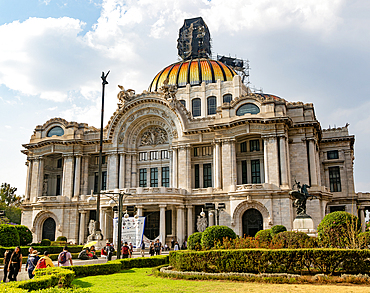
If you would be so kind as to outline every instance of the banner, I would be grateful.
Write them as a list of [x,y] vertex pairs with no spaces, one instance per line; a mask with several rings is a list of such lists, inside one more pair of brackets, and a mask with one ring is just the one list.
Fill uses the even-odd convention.
[[[123,243],[127,242],[129,245],[131,242],[134,247],[135,248],[139,248],[142,241],[143,237],[145,222],[145,217],[140,217],[136,218],[132,217],[126,218],[122,217],[122,241]],[[114,229],[113,234],[113,242],[116,248],[117,247],[118,235],[118,217],[117,217],[113,219],[113,225]]]

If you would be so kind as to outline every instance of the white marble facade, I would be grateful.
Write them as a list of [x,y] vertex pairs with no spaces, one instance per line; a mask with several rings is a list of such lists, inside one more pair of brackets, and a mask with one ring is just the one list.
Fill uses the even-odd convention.
[[[103,189],[108,190],[118,189],[131,193],[124,203],[125,206],[134,206],[136,213],[148,217],[147,237],[160,236],[163,242],[178,239],[180,243],[196,229],[196,222],[204,203],[225,204],[225,208],[215,212],[215,223],[231,227],[238,235],[249,234],[281,223],[291,230],[295,214],[289,194],[295,181],[311,185],[309,192],[318,198],[308,202],[308,211],[317,226],[325,214],[336,208],[356,213],[359,197],[355,194],[353,176],[354,136],[348,134],[348,127],[323,130],[315,115],[313,104],[290,102],[272,95],[253,93],[242,83],[239,76],[235,75],[231,81],[220,81],[179,88],[174,96],[168,96],[165,91],[143,92],[120,104],[104,129]],[[27,157],[27,178],[26,199],[23,204],[22,224],[29,226],[34,234],[34,241],[63,235],[73,242],[84,243],[88,235],[88,222],[94,216],[96,205],[86,202],[92,190],[96,192],[98,166],[99,130],[84,123],[70,122],[60,118],[54,118],[36,127],[29,143],[23,145],[23,152]],[[109,204],[109,198],[102,196],[100,221],[103,235],[110,240],[113,234],[112,223],[113,211]],[[208,96],[216,96],[217,112],[211,115],[207,114],[207,100]],[[201,116],[193,118],[192,101],[195,97],[200,99]],[[248,113],[248,107],[258,108],[258,114]],[[231,102],[223,102],[223,97],[228,94],[232,96]],[[242,105],[247,109],[247,114],[239,115]]]

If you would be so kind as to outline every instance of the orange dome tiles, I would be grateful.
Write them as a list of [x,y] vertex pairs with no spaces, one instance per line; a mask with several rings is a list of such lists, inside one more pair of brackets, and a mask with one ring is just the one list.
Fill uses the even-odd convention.
[[218,80],[225,81],[231,81],[236,74],[234,70],[228,66],[218,61],[206,59],[195,59],[190,61],[180,62],[168,66],[157,74],[153,80],[149,88],[149,91],[156,91],[163,86],[163,83],[168,76],[169,85],[175,85],[178,87],[183,87],[187,84],[193,86],[199,85],[203,82],[207,83],[214,83]]

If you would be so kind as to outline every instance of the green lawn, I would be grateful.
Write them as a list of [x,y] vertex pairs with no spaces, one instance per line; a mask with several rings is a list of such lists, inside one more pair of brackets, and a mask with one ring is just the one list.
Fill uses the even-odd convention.
[[123,292],[148,292],[152,293],[171,292],[189,292],[193,293],[200,292],[265,292],[279,293],[288,292],[329,292],[333,293],[352,292],[370,292],[370,287],[365,286],[347,285],[298,285],[249,283],[224,281],[201,281],[179,280],[166,279],[152,276],[152,268],[135,269],[127,270],[117,274],[100,276],[94,276],[77,279],[73,281],[73,284],[84,288],[88,288],[93,292],[104,292],[108,293]]

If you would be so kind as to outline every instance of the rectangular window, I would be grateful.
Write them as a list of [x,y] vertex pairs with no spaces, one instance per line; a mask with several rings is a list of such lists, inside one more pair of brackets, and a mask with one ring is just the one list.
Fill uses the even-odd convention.
[[[107,177],[107,173],[106,171],[102,171],[102,179],[101,190],[106,190]],[[94,179],[94,193],[97,193],[98,191],[98,172],[95,172]]]
[[247,143],[246,142],[242,142],[241,144],[240,142],[240,151],[243,152],[247,152]]
[[57,168],[62,168],[62,159],[58,159],[57,162]]
[[172,210],[166,210],[165,213],[165,221],[166,225],[165,223],[166,229],[166,235],[171,235],[172,233]]
[[161,153],[161,159],[168,159],[169,157],[169,155],[168,150],[162,150]]
[[341,192],[341,185],[340,172],[340,168],[338,167],[329,167],[329,172],[330,190],[332,192]]
[[241,162],[242,164],[242,184],[247,184],[247,160],[246,162],[245,160]]
[[207,147],[202,147],[202,155],[204,156],[208,156],[212,155],[212,147],[210,146],[205,146]]
[[151,151],[150,154],[150,160],[157,160],[158,158],[158,151]]
[[195,164],[194,167],[195,176],[194,177],[195,181],[194,184],[194,188],[199,188],[200,186],[199,170],[199,164]]
[[260,160],[251,160],[251,174],[252,184],[257,184],[261,183],[260,176]]
[[158,187],[158,169],[157,167],[155,168],[150,168],[150,187]]
[[169,167],[162,167],[162,186],[165,187],[169,187]]
[[205,188],[212,187],[212,173],[211,164],[204,164],[203,167],[203,187]]
[[198,157],[200,154],[199,147],[194,147],[193,151],[194,149],[194,157]]
[[59,175],[57,175],[56,186],[56,195],[61,195],[61,176]]
[[250,150],[251,152],[256,151],[260,151],[260,145],[259,140],[250,140]]
[[338,159],[339,157],[338,150],[334,150],[332,151],[328,151],[327,154],[327,159],[329,160],[334,159]]
[[147,152],[139,152],[139,161],[146,161],[147,159]]
[[139,187],[147,187],[147,169],[143,168],[145,169],[139,169]]
[[[102,157],[102,164],[106,164],[106,157],[104,154]],[[99,156],[96,156],[95,159],[95,164],[98,165],[99,163]]]
[[345,206],[330,206],[330,213],[338,211],[345,211]]

